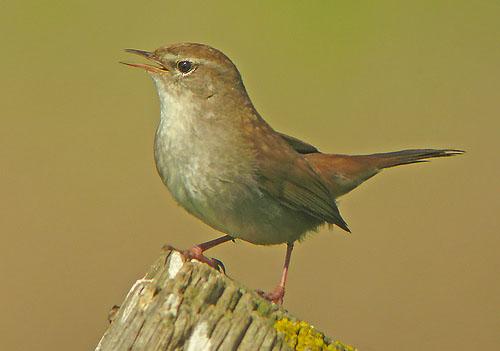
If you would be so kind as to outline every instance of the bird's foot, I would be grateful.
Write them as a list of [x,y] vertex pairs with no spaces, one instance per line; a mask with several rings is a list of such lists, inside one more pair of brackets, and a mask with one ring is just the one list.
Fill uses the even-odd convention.
[[261,290],[257,290],[257,292],[260,296],[269,301],[276,304],[281,305],[283,304],[283,299],[285,294],[285,290],[283,286],[278,286],[271,292],[265,292]]
[[185,250],[179,250],[170,245],[165,245],[164,250],[172,251],[173,250],[180,252],[186,260],[190,260],[194,259],[204,263],[217,270],[225,274],[225,267],[222,261],[215,258],[206,257],[203,253],[203,250],[197,245]]

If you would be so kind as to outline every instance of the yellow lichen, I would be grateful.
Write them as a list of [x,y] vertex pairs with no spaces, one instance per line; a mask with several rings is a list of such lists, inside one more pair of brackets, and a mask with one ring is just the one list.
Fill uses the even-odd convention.
[[284,318],[275,322],[274,327],[277,331],[283,334],[286,342],[292,349],[299,351],[356,351],[354,347],[344,344],[339,341],[329,342],[325,341],[325,338],[323,334],[315,330],[314,327],[303,321],[293,321],[286,318]]

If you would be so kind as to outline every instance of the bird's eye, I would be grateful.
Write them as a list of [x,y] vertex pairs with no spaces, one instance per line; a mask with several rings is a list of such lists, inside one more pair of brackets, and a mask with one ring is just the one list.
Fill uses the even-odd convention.
[[193,69],[193,65],[192,62],[186,60],[182,60],[177,63],[177,68],[181,73],[185,74],[189,72]]

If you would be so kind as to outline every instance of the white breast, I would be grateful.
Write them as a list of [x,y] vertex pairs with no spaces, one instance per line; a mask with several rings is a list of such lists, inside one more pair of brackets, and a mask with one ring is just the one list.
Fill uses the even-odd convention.
[[[210,107],[206,102],[189,94],[173,90],[175,87],[161,87],[162,82],[157,82],[161,105],[161,119],[156,133],[155,146],[155,159],[160,176],[176,201],[188,211],[215,229],[233,236],[258,244],[277,244],[297,240],[308,230],[315,228],[320,222],[290,209],[268,194],[261,192],[256,173],[256,158],[252,144],[242,133],[242,128],[237,116],[215,115],[207,111],[217,110]],[[217,99],[212,99],[210,103],[216,103]],[[217,109],[224,112],[228,109]]]
[[165,93],[160,96],[161,106],[161,117],[155,140],[155,158],[159,174],[177,202],[193,214],[217,229],[226,232],[232,231],[230,217],[235,211],[238,202],[245,197],[259,196],[253,172],[252,157],[241,158],[242,152],[247,155],[251,151],[246,150],[239,131],[223,116],[216,116],[209,112],[203,110],[200,104],[194,102],[192,97],[189,93],[172,95]]

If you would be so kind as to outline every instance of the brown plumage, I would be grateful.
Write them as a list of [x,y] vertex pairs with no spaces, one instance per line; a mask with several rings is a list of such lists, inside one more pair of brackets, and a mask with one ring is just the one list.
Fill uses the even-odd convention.
[[349,192],[365,181],[378,173],[383,169],[397,166],[423,162],[427,162],[430,158],[454,156],[463,153],[463,151],[451,149],[412,149],[393,152],[372,154],[368,155],[355,155],[325,154],[318,152],[313,152],[305,154],[304,156],[315,170],[327,186],[333,197],[337,198]]
[[238,238],[256,244],[267,245],[287,243],[287,252],[283,274],[279,286],[271,293],[262,295],[275,302],[282,302],[289,261],[294,242],[323,224],[336,225],[344,230],[350,231],[337,207],[336,200],[385,168],[424,161],[430,158],[457,155],[460,150],[409,150],[380,154],[353,156],[320,153],[315,147],[296,138],[274,131],[257,112],[248,95],[236,66],[221,52],[204,44],[183,43],[159,48],[153,52],[130,49],[126,51],[142,56],[156,65],[130,63],[126,65],[145,69],[154,80],[160,100],[161,116],[155,139],[155,160],[160,177],[176,201],[188,211],[215,229],[227,234],[221,238],[197,245],[184,252],[186,257],[194,258],[218,267],[218,262],[204,256],[203,251],[226,241]]

